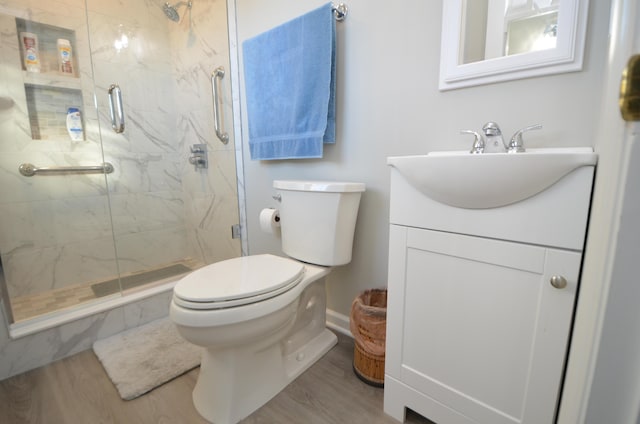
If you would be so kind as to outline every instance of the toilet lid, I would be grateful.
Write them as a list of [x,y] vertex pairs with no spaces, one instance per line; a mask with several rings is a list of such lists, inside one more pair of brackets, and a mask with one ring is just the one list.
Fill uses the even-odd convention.
[[262,255],[246,256],[223,261],[206,266],[197,270],[181,279],[174,288],[174,301],[181,306],[193,309],[213,309],[236,306],[251,303],[275,296],[297,285],[304,275],[304,265],[297,261],[272,255]]

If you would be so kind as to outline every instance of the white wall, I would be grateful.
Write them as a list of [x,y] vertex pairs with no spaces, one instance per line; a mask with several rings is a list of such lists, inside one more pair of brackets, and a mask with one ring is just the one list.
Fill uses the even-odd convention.
[[[280,252],[278,240],[259,231],[258,216],[261,207],[273,206],[271,181],[278,178],[350,180],[365,182],[368,190],[363,196],[357,226],[352,264],[334,270],[328,277],[328,308],[348,316],[352,299],[363,289],[386,285],[387,265],[389,179],[386,156],[420,154],[435,150],[468,149],[471,140],[458,134],[460,129],[480,129],[485,122],[492,120],[498,122],[508,137],[519,128],[541,122],[543,130],[529,133],[526,142],[529,147],[592,146],[598,117],[602,77],[605,65],[610,1],[591,1],[584,70],[580,72],[442,92],[438,91],[438,82],[442,1],[409,0],[392,6],[380,0],[350,0],[348,17],[338,24],[337,144],[325,148],[325,157],[320,160],[262,162],[249,160],[245,139],[245,172],[250,253]],[[300,2],[289,0],[237,0],[237,17],[239,42],[324,3],[319,0]],[[484,181],[481,174],[469,184],[499,184],[499,181]]]

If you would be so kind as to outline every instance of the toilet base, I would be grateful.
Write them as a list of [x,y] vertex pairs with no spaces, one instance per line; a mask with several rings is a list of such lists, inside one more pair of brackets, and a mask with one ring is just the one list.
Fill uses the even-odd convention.
[[234,424],[251,414],[266,403],[337,344],[337,336],[325,328],[319,334],[296,350],[283,354],[283,345],[277,343],[256,352],[248,346],[220,350],[204,349],[199,379],[193,392],[193,400],[196,410],[207,420],[216,424]]

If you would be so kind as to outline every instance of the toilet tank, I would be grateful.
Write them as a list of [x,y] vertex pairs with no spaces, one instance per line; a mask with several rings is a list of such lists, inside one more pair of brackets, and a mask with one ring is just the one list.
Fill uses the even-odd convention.
[[361,194],[365,189],[364,183],[285,180],[275,180],[274,187],[281,196],[279,208],[283,252],[290,257],[309,263],[326,266],[344,265],[351,262],[353,239]]

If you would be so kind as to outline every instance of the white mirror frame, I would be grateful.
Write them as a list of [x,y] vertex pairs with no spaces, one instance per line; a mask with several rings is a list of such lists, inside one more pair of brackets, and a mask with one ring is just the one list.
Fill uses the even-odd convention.
[[588,12],[588,0],[561,0],[558,12],[558,23],[557,44],[555,48],[496,58],[465,64],[458,63],[462,25],[462,14],[463,0],[444,0],[443,6],[440,75],[439,90],[446,90],[551,74],[579,71],[582,67]]

